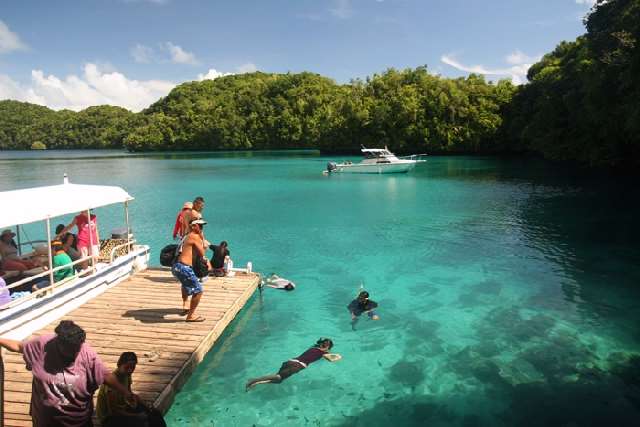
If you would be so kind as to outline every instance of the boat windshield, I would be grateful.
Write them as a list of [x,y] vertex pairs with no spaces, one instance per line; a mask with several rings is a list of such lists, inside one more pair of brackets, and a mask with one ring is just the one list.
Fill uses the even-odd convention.
[[392,154],[387,150],[383,150],[381,149],[382,150],[370,151],[368,150],[363,152],[365,159],[367,159],[384,158]]

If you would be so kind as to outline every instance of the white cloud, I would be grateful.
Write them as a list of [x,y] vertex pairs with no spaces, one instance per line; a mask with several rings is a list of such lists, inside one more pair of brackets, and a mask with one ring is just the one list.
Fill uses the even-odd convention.
[[350,18],[353,14],[353,9],[352,9],[350,0],[334,0],[334,7],[329,9],[329,12],[334,16],[340,19],[346,19]]
[[215,78],[231,75],[234,73],[224,73],[212,68],[213,69],[209,69],[207,73],[203,74],[198,74],[197,79],[198,80],[200,81],[205,80],[210,80],[217,79]]
[[593,6],[596,2],[596,0],[576,0],[574,1],[578,4],[582,4],[590,6],[589,7]]
[[196,65],[199,63],[194,54],[190,52],[183,50],[181,47],[170,42],[164,44],[164,48],[168,50],[171,56],[171,62],[175,63],[184,64]]
[[257,67],[255,64],[251,63],[246,63],[237,67],[237,72],[240,74],[248,73],[252,73],[257,71]]
[[[81,75],[69,75],[63,78],[53,75],[47,75],[41,70],[32,70],[30,83],[26,84],[17,82],[7,75],[0,74],[0,100],[10,99],[44,105],[55,110],[66,109],[77,111],[96,105],[111,105],[123,107],[136,112],[147,107],[160,98],[167,95],[178,83],[162,80],[139,80],[129,79],[123,74],[107,67],[88,62],[84,67]],[[234,74],[229,72],[222,72],[212,68],[204,74],[196,75],[199,81],[217,78]],[[236,68],[238,73],[255,72],[258,68],[252,63],[246,63]]]
[[27,49],[27,45],[22,42],[17,34],[11,31],[7,25],[0,19],[0,54],[7,53],[16,50],[23,50]]
[[31,81],[29,85],[21,85],[5,75],[0,75],[0,99],[12,99],[45,105],[53,109],[69,109],[77,111],[91,106],[107,104],[120,106],[135,111],[140,111],[167,94],[176,84],[172,82],[159,80],[150,80],[142,81],[130,79],[118,72],[106,72],[99,68],[96,64],[88,63],[84,67],[82,76],[70,75],[62,79],[53,75],[46,75],[40,70],[32,70],[31,75]]
[[154,50],[150,47],[141,44],[137,44],[130,49],[130,53],[134,60],[138,63],[151,63],[154,55]]
[[534,63],[540,60],[541,57],[539,56],[532,57],[525,54],[519,50],[517,50],[510,54],[506,58],[507,63],[514,65],[520,65],[529,63],[530,64]]
[[470,66],[464,65],[456,59],[454,55],[450,54],[441,56],[441,61],[446,64],[459,70],[471,73],[493,76],[509,76],[514,84],[521,84],[526,82],[526,78],[527,72],[531,65],[540,59],[540,57],[531,57],[517,50],[506,57],[507,62],[512,67],[491,69],[481,65],[472,65]]

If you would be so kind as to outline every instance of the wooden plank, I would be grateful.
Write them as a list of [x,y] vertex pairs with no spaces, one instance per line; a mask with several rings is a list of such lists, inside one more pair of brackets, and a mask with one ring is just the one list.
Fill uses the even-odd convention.
[[[151,269],[138,273],[73,311],[63,318],[76,321],[87,333],[87,340],[98,353],[105,364],[114,368],[119,355],[125,351],[136,351],[139,361],[134,377],[134,389],[144,400],[151,402],[163,412],[167,410],[178,392],[221,334],[254,293],[260,280],[258,274],[238,274],[232,278],[212,278],[204,283],[204,294],[196,314],[206,317],[206,322],[192,324],[186,323],[180,313],[182,304],[179,284],[167,269]],[[26,371],[21,355],[5,353],[3,357],[5,377],[4,398],[4,427],[32,425],[28,414],[32,379],[30,372]],[[36,332],[34,336],[52,333],[57,321]]]

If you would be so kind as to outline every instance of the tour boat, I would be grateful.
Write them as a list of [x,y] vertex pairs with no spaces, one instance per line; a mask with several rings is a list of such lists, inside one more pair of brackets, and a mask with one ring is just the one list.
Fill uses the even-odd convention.
[[[29,245],[41,250],[40,255],[48,261],[48,269],[44,269],[7,286],[10,291],[29,287],[38,278],[48,279],[52,285],[0,305],[0,337],[22,340],[129,277],[135,272],[145,270],[149,260],[149,246],[137,244],[129,226],[128,203],[134,199],[121,187],[97,185],[82,185],[70,183],[65,175],[63,184],[0,192],[0,204],[4,207],[0,213],[0,230],[11,228],[17,241],[18,254],[22,254],[22,248]],[[111,239],[102,242],[100,254],[96,257],[89,256],[76,260],[73,265],[89,262],[89,267],[74,276],[54,283],[53,273],[68,266],[52,268],[51,240],[53,236],[51,229],[51,220],[64,215],[83,213],[90,215],[89,210],[113,204],[124,204],[123,227],[110,235]],[[27,235],[24,225],[43,221],[42,234],[47,240],[25,242],[21,240]],[[33,226],[28,226],[29,233],[33,233]],[[32,245],[40,242],[40,247]]]
[[384,149],[373,149],[362,147],[361,150],[365,158],[359,163],[353,163],[349,161],[341,163],[329,162],[326,169],[325,174],[336,173],[365,173],[374,174],[397,173],[405,173],[410,171],[419,163],[426,162],[419,157],[426,156],[426,154],[415,154],[410,156],[398,157],[385,147]]

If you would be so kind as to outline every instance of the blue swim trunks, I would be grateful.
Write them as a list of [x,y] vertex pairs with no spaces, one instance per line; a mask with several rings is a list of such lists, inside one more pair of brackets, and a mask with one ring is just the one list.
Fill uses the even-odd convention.
[[185,290],[188,295],[192,295],[197,294],[203,292],[202,284],[195,274],[192,267],[179,262],[175,262],[172,268],[172,274],[181,282],[182,286]]

